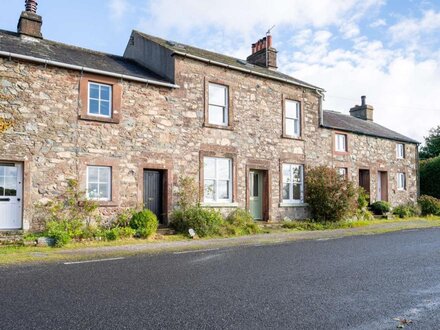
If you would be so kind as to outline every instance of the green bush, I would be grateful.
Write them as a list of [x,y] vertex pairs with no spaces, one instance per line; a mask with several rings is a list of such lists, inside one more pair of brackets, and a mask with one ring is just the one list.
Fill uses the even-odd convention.
[[139,212],[133,215],[130,221],[130,227],[136,231],[136,235],[143,238],[147,238],[155,234],[158,228],[159,223],[157,218],[155,214],[151,211],[147,209]]
[[355,212],[356,208],[356,189],[351,181],[341,179],[335,169],[329,168],[321,166],[308,169],[306,177],[306,183],[307,191],[306,200],[310,206],[313,218],[316,221],[322,222],[331,221],[338,221],[347,217]]
[[379,215],[384,215],[391,211],[391,205],[389,202],[383,201],[377,201],[372,204],[371,204],[370,208],[374,214]]
[[422,216],[423,215],[440,215],[440,200],[434,197],[425,195],[423,195],[418,199],[418,203],[421,209]]
[[354,219],[362,221],[369,221],[374,219],[374,217],[372,213],[368,210],[369,200],[369,196],[366,192],[362,187],[359,187],[357,191],[357,208],[354,215]]
[[421,195],[428,195],[432,196],[436,198],[440,198],[440,156],[426,160],[420,161],[420,189]]
[[70,242],[71,238],[71,237],[65,227],[69,224],[65,222],[49,221],[46,225],[46,235],[49,237],[54,239],[56,248],[57,247],[61,247],[65,245]]
[[401,218],[405,218],[420,215],[420,209],[415,205],[411,203],[405,203],[407,204],[403,204],[396,206],[393,210],[393,214],[398,216]]
[[261,232],[260,228],[255,222],[251,214],[247,210],[243,209],[237,209],[230,213],[226,219],[224,228],[227,234],[238,235],[244,235],[255,234]]
[[224,223],[223,218],[219,212],[213,209],[203,208],[197,206],[195,207],[191,207],[185,210],[177,210],[172,213],[170,226],[178,232],[188,234],[188,230],[191,228],[195,231],[198,236],[203,237],[213,235],[218,235],[221,231],[221,227]]
[[133,216],[136,212],[136,210],[129,208],[128,209],[124,209],[121,211],[116,215],[116,219],[111,224],[112,227],[128,227],[130,226],[130,222]]

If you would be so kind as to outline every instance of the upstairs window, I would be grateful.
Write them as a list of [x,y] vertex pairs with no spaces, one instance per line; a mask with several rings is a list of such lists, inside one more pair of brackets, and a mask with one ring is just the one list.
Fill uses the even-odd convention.
[[89,82],[88,91],[88,114],[95,116],[100,116],[108,118],[112,118],[112,86],[93,82]]
[[301,133],[301,115],[300,102],[291,100],[285,100],[285,120],[284,135],[291,137],[296,137],[294,138],[300,137]]
[[111,201],[111,167],[101,166],[87,166],[87,195],[88,199],[100,201]]
[[204,157],[204,202],[232,202],[232,159],[224,158]]
[[335,151],[340,152],[347,152],[348,148],[347,147],[347,135],[343,134],[335,134]]
[[299,203],[303,202],[304,187],[303,172],[303,165],[289,164],[282,164],[282,181],[283,179],[282,194],[283,202],[288,203]]
[[209,83],[208,100],[208,123],[213,125],[228,126],[229,122],[228,113],[229,108],[228,99],[228,88],[227,86],[211,83]]
[[396,147],[396,153],[397,159],[404,159],[405,157],[405,148],[404,144],[397,144]]
[[404,173],[397,173],[397,189],[400,190],[406,190],[406,174]]

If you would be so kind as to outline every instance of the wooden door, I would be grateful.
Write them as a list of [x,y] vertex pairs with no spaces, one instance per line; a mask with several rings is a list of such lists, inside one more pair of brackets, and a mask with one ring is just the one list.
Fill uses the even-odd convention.
[[249,196],[250,212],[252,216],[255,220],[263,220],[263,177],[262,172],[253,170],[249,172]]
[[163,219],[163,213],[162,209],[163,203],[163,177],[161,172],[157,170],[144,170],[144,208],[151,210],[158,218],[161,223]]

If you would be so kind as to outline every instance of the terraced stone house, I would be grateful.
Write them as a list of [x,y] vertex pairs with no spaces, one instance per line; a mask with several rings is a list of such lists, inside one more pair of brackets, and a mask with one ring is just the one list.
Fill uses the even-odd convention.
[[226,214],[237,207],[249,209],[256,220],[281,222],[285,217],[299,219],[309,217],[304,182],[308,167],[324,165],[336,168],[342,175],[364,187],[370,194],[371,201],[387,200],[394,205],[416,200],[418,192],[417,176],[418,166],[417,142],[373,122],[373,109],[363,97],[361,104],[352,108],[349,115],[322,110],[323,89],[277,71],[277,54],[270,35],[252,45],[252,53],[245,61],[133,31],[123,56],[112,55],[47,40],[41,34],[42,17],[36,14],[36,2],[28,0],[19,20],[18,32],[0,31],[0,229],[40,230],[41,224],[34,214],[34,203],[48,201],[64,191],[69,178],[77,179],[89,198],[99,202],[99,211],[104,218],[110,219],[123,208],[142,205],[153,210],[164,224],[168,224],[168,216],[176,204],[180,176],[194,177],[200,188],[200,200],[203,206],[217,208]]

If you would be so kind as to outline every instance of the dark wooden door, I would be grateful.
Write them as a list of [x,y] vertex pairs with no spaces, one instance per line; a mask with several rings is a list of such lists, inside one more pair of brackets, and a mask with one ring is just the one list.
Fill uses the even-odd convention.
[[359,186],[364,188],[364,189],[369,196],[370,193],[370,171],[368,170],[359,170]]
[[162,224],[162,212],[163,196],[162,192],[163,184],[163,179],[161,171],[151,170],[144,170],[144,207],[150,210],[155,213],[159,220]]

